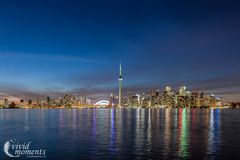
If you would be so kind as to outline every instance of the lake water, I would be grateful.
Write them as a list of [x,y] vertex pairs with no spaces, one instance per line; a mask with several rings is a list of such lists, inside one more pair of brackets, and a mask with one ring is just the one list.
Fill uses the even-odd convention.
[[[0,147],[2,148],[6,141],[14,139],[19,143],[27,142],[31,141],[31,147],[37,149],[46,149],[46,157],[37,159],[56,159],[60,160],[87,159],[240,159],[240,110],[222,109],[25,109],[0,109]],[[0,155],[0,159],[8,158],[1,148]],[[16,159],[25,159],[23,157]]]

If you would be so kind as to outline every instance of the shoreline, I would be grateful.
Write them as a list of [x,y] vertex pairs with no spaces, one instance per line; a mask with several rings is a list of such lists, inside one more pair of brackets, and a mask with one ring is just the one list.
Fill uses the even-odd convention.
[[64,109],[62,110],[68,109],[72,109],[70,110],[77,109],[77,110],[84,109],[119,109],[117,110],[122,109],[191,109],[202,110],[207,109],[205,110],[210,109],[240,109],[238,106],[238,108],[234,107],[216,107],[200,108],[194,108],[182,107],[176,108],[170,107],[164,108],[158,107],[160,108],[155,107],[157,108],[146,108],[142,107],[130,108],[131,107],[127,108],[116,108],[102,107],[96,108],[98,107],[90,107],[74,108],[58,108],[60,107],[56,108],[57,107],[52,108],[48,107],[50,108],[41,107],[43,108],[0,108],[0,110],[3,109],[3,110],[7,109],[11,110],[20,109],[54,109],[59,110]]

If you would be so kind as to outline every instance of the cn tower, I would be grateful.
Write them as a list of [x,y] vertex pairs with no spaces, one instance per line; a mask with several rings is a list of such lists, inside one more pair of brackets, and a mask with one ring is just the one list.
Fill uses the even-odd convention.
[[122,74],[121,61],[120,63],[120,67],[119,70],[120,68],[119,73],[119,95],[118,99],[119,97],[118,102],[118,107],[122,107],[121,106],[122,101],[121,103],[122,97],[122,83],[123,77],[122,79]]

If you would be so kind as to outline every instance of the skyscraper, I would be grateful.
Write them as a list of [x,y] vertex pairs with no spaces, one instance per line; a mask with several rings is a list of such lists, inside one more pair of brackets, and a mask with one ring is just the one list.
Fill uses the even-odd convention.
[[119,98],[118,96],[119,100],[118,103],[118,107],[121,107],[121,102],[122,104],[121,100],[122,102],[122,79],[123,81],[122,75],[122,71],[121,64],[120,62],[120,66],[119,77]]

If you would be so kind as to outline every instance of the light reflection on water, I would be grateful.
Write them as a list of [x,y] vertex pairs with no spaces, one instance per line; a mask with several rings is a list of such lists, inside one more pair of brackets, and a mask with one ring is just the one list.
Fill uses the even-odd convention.
[[180,157],[185,159],[189,157],[189,141],[188,126],[189,128],[188,123],[188,118],[189,114],[188,116],[187,111],[186,109],[180,109],[179,112],[179,122],[180,136],[179,153],[179,155]]
[[[30,141],[37,146],[47,149],[47,159],[52,159],[57,157],[59,159],[96,159],[96,157],[106,159],[180,159],[226,159],[239,157],[240,153],[237,151],[240,144],[240,136],[236,133],[240,133],[240,110],[201,109],[131,109],[72,109],[59,109],[13,110],[2,109],[0,112],[0,141],[2,146],[6,141],[14,138],[19,141]],[[1,159],[4,154],[0,154]]]
[[211,109],[210,112],[210,118],[209,129],[208,146],[208,152],[211,158],[214,158],[214,153],[220,152],[219,151],[220,137],[220,111],[222,110],[218,109]]

